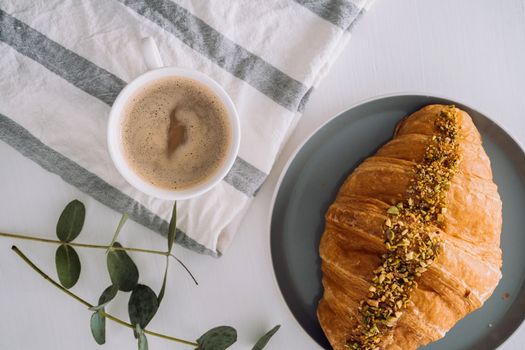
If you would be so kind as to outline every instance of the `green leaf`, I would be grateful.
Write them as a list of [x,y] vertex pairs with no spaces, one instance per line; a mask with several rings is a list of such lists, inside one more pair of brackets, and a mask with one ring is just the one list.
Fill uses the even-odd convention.
[[138,284],[132,291],[128,304],[128,312],[130,319],[131,325],[140,325],[141,328],[144,329],[157,312],[159,306],[157,297],[154,291],[149,286]]
[[138,350],[148,350],[148,344],[146,336],[143,330],[138,323],[135,327],[135,333],[138,334]]
[[56,251],[55,257],[55,261],[58,277],[61,283],[64,287],[68,289],[74,286],[78,280],[80,275],[81,269],[81,265],[79,257],[75,250],[70,245],[61,244]]
[[175,201],[173,207],[172,211],[172,215],[169,226],[168,235],[168,254],[171,253],[172,248],[175,241],[176,235],[176,228],[177,230],[176,224],[177,214],[177,210],[176,208],[177,204]]
[[220,326],[211,329],[202,335],[201,337],[196,340],[198,347],[196,350],[222,350],[226,349],[236,342],[237,338],[237,333],[235,329],[231,327],[227,326]]
[[57,225],[56,232],[58,237],[60,241],[65,242],[69,242],[75,239],[80,233],[82,229],[84,223],[85,215],[85,208],[84,204],[77,200],[74,200],[65,207],[60,216]]
[[[173,205],[172,214],[170,221],[168,232],[168,255],[171,253],[173,245],[175,241],[176,235],[176,229],[177,207],[176,209],[177,202],[175,201]],[[161,288],[159,292],[158,299],[159,306],[164,297],[167,280],[168,269],[169,263],[169,255],[166,260],[165,271]]]
[[102,309],[116,296],[118,291],[118,287],[114,285],[111,285],[105,289],[99,298],[98,305],[97,305],[90,308],[88,309],[92,311],[97,311]]
[[262,350],[267,344],[273,335],[279,330],[280,326],[281,325],[277,325],[260,338],[254,346],[252,350]]
[[118,289],[119,288],[114,285],[111,285],[105,289],[99,298],[99,302],[98,300],[99,305],[106,304],[109,302],[117,295]]
[[166,285],[167,281],[168,268],[169,264],[169,257],[166,257],[166,263],[164,275],[162,284],[161,289],[158,296],[158,304],[160,305],[164,296],[165,292]]
[[111,249],[116,241],[117,238],[122,228],[128,217],[128,216],[126,213],[122,214],[122,215],[118,225],[111,242],[108,249],[107,249],[106,253],[108,253]]
[[[111,250],[107,255],[107,268],[113,285],[116,285],[119,290],[127,292],[132,290],[138,284],[139,273],[137,267],[133,261],[124,250]],[[122,247],[118,242],[114,242],[113,247]]]
[[105,318],[101,313],[97,311],[92,314],[90,322],[91,334],[92,332],[93,337],[98,344],[101,345],[105,344],[106,338],[105,322]]

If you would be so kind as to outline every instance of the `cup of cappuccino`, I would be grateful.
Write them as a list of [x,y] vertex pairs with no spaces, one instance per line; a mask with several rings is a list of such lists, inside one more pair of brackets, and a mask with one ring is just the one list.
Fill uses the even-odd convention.
[[154,197],[171,200],[187,199],[201,194],[209,190],[223,179],[231,168],[237,156],[240,142],[240,123],[234,104],[221,86],[208,76],[197,71],[173,67],[162,67],[158,50],[152,39],[145,39],[144,44],[146,61],[152,69],[136,78],[123,89],[115,100],[110,113],[108,125],[108,145],[110,155],[117,169],[127,182],[139,190]]

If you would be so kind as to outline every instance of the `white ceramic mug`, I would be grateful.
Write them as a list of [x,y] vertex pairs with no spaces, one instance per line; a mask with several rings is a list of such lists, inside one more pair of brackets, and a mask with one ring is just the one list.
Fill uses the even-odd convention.
[[[157,47],[152,38],[145,38],[143,42],[143,49],[147,65],[150,70],[133,80],[120,92],[112,106],[109,117],[107,138],[110,155],[117,169],[127,182],[139,190],[149,195],[159,198],[171,200],[179,200],[191,198],[206,192],[222,180],[230,170],[237,156],[240,143],[240,124],[237,112],[231,99],[221,86],[211,78],[198,71],[173,67],[164,67]],[[140,177],[131,167],[124,156],[121,128],[125,108],[131,98],[143,87],[153,82],[168,77],[182,77],[194,79],[209,88],[222,102],[226,108],[231,128],[231,138],[230,147],[223,163],[212,175],[200,183],[186,189],[174,190],[157,187]]]

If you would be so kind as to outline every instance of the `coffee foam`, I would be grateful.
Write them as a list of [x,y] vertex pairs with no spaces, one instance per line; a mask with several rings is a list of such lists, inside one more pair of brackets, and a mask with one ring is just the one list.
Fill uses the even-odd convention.
[[[231,127],[225,106],[212,91],[201,83],[190,78],[171,77],[156,81],[144,87],[132,97],[125,108],[121,136],[125,156],[132,169],[145,180],[160,188],[181,190],[197,185],[215,174],[224,162],[231,145]],[[172,112],[177,120],[185,126],[185,142],[180,145],[169,155],[168,148],[168,133]]]

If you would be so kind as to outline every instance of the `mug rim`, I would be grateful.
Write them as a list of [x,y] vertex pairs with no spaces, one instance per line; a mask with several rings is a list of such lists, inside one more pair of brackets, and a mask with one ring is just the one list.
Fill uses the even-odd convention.
[[[169,200],[180,200],[195,197],[206,192],[217,185],[227,174],[231,169],[238,154],[240,143],[240,121],[234,103],[221,85],[204,73],[194,70],[175,67],[164,67],[147,71],[130,82],[121,90],[111,108],[108,121],[107,136],[108,150],[113,163],[123,178],[136,189],[144,193],[157,198]],[[121,141],[121,129],[124,109],[132,96],[149,83],[169,77],[181,77],[195,80],[206,86],[216,95],[226,108],[231,130],[231,143],[225,159],[217,170],[201,182],[188,188],[178,190],[159,187],[152,184],[144,179],[134,171],[124,156],[123,145]]]

